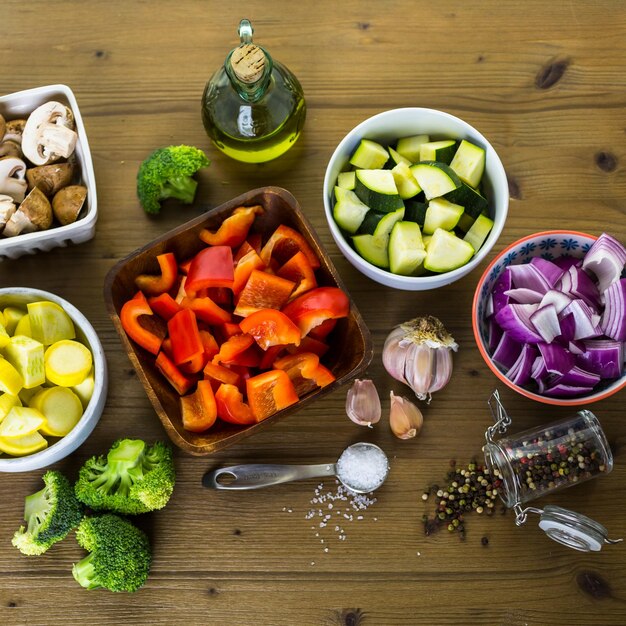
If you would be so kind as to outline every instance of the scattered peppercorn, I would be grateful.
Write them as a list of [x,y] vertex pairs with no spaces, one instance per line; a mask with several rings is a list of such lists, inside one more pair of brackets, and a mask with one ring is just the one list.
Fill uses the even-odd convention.
[[488,538],[485,536],[484,535],[481,539],[481,543],[483,546],[487,546],[489,542]]

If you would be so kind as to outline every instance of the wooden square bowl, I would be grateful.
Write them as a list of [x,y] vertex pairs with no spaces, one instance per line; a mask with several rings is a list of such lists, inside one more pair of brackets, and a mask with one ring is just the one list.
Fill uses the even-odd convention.
[[332,334],[331,348],[324,358],[324,364],[331,369],[337,380],[326,387],[309,393],[296,404],[275,414],[260,422],[249,426],[237,426],[217,420],[214,426],[204,433],[195,433],[184,430],[182,423],[178,395],[156,368],[154,356],[132,342],[123,330],[119,316],[123,304],[136,293],[135,277],[142,273],[159,273],[156,255],[172,251],[179,260],[189,259],[206,245],[198,237],[199,230],[206,227],[214,230],[239,206],[263,205],[265,213],[257,217],[251,232],[259,232],[266,238],[281,224],[288,225],[302,234],[317,254],[321,264],[316,274],[320,286],[336,286],[347,292],[344,284],[310,224],[303,214],[296,199],[286,190],[276,187],[263,187],[243,194],[169,232],[134,252],[116,264],[109,272],[105,280],[104,294],[107,308],[122,342],[154,408],[173,443],[191,455],[209,455],[265,428],[336,389],[365,370],[371,360],[373,352],[370,334],[356,306],[352,302],[349,318],[340,319]]

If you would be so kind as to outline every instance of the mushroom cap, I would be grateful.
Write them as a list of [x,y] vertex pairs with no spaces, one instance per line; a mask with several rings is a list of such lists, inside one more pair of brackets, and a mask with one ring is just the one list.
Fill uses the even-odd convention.
[[24,128],[26,124],[26,119],[16,119],[14,120],[6,121],[6,127],[2,137],[2,142],[9,140],[13,141],[19,145],[21,145],[22,137]]
[[18,211],[26,215],[31,222],[35,226],[37,230],[43,230],[48,229],[52,225],[53,215],[50,203],[44,194],[38,187],[34,187],[19,206]]
[[87,195],[87,188],[81,185],[70,185],[58,191],[52,201],[52,208],[55,218],[63,225],[71,224],[76,221],[84,203]]
[[27,183],[25,179],[26,165],[20,158],[12,156],[0,158],[0,192],[11,196],[17,202],[22,202],[27,188]]
[[17,157],[21,159],[23,156],[20,145],[16,141],[9,139],[0,142],[0,157],[9,156],[13,156]]
[[45,165],[55,161],[62,157],[68,158],[74,151],[77,139],[77,135],[74,129],[74,118],[70,109],[65,105],[55,101],[50,101],[43,104],[33,111],[26,122],[22,138],[22,149],[27,159],[35,165]]
[[74,163],[66,162],[61,163],[56,163],[27,169],[26,176],[28,182],[29,188],[38,187],[46,196],[51,197],[55,195],[60,189],[69,185],[72,180],[74,173]]
[[0,194],[0,234],[9,220],[15,212],[17,208],[11,196]]

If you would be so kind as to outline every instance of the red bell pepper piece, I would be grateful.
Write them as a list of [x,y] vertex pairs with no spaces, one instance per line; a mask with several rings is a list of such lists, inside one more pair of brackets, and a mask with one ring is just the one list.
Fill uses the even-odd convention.
[[262,350],[253,341],[252,345],[230,359],[227,363],[231,367],[237,366],[249,368],[255,368],[259,367],[263,354]]
[[261,270],[265,268],[265,265],[255,250],[250,248],[249,252],[239,259],[235,267],[234,272],[233,293],[237,296],[239,295],[246,285],[251,274],[255,270]]
[[234,313],[242,317],[245,317],[261,309],[281,309],[287,301],[295,286],[294,282],[281,278],[259,270],[253,270],[246,284],[239,297]]
[[282,310],[300,329],[302,336],[307,335],[311,329],[319,325],[327,319],[335,319],[349,316],[350,303],[346,294],[340,289],[336,287],[318,287],[300,296],[286,305]]
[[220,363],[231,363],[239,355],[248,349],[254,343],[254,339],[252,336],[244,334],[238,334],[229,338],[221,344],[219,353],[213,358],[212,362],[216,364]]
[[220,344],[226,341],[231,337],[238,335],[243,334],[238,324],[234,323],[224,323],[219,325],[214,326],[214,331],[217,339]]
[[188,296],[194,297],[200,289],[214,287],[224,287],[232,289],[234,277],[232,250],[229,246],[214,246],[202,250],[193,257],[187,276],[185,287]]
[[312,338],[320,341],[324,341],[329,334],[333,331],[337,323],[338,319],[328,319],[323,322],[314,328],[309,332],[308,336]]
[[215,395],[218,417],[226,422],[241,425],[253,424],[257,421],[250,408],[243,400],[242,394],[237,387],[231,384],[221,384]]
[[281,267],[277,270],[277,275],[292,281],[296,283],[296,286],[290,297],[292,299],[316,287],[317,283],[315,276],[314,270],[305,254],[301,250],[292,257]]
[[181,415],[184,429],[193,432],[202,432],[210,428],[215,422],[217,418],[217,411],[215,397],[210,382],[205,380],[199,381],[195,393],[180,397]]
[[299,329],[287,316],[276,309],[262,309],[250,315],[241,321],[239,325],[243,332],[252,336],[262,350],[266,350],[271,346],[292,344],[299,345],[301,338]]
[[320,363],[319,358],[316,354],[310,352],[286,356],[274,362],[274,368],[285,371],[294,385],[299,397],[318,387],[325,387],[331,383],[336,379],[330,370]]
[[161,293],[163,294],[149,298],[148,302],[153,312],[160,316],[164,321],[169,321],[175,314],[181,310],[180,305],[167,293]]
[[187,375],[196,374],[202,370],[207,360],[206,359],[204,353],[199,353],[187,361],[178,365],[181,372]]
[[281,410],[298,402],[298,396],[293,385],[286,372],[274,369],[250,378],[246,382],[247,397],[250,408],[257,421],[261,421]]
[[247,254],[251,251],[256,251],[250,244],[246,239],[241,245],[238,249],[234,257],[234,261],[235,267],[239,261]]
[[247,239],[248,244],[259,254],[262,248],[262,237],[261,233],[252,233]]
[[315,339],[309,335],[302,337],[300,345],[298,346],[291,345],[287,347],[287,351],[292,354],[299,354],[305,352],[311,352],[317,355],[321,358],[329,349],[328,344],[319,340]]
[[213,232],[205,228],[200,231],[199,235],[200,239],[209,245],[214,246],[224,246],[237,247],[245,240],[256,216],[263,213],[263,208],[259,205],[249,207],[240,207],[235,209],[232,215],[222,222],[217,231]]
[[193,311],[198,319],[208,324],[212,325],[219,324],[231,321],[232,317],[230,313],[220,307],[208,297],[198,297],[192,298],[188,297],[184,297],[180,303],[182,308]]
[[156,295],[170,291],[174,285],[178,275],[178,267],[176,259],[173,253],[169,252],[157,256],[156,259],[161,270],[161,276],[144,274],[135,277],[135,282],[138,288],[145,293],[149,295]]
[[[153,312],[148,303],[144,294],[140,290],[133,298],[124,303],[120,312],[120,319],[122,326],[129,337],[136,343],[156,356],[160,349],[165,334],[161,328],[153,322],[150,329],[143,325],[140,321],[141,316],[153,316]],[[147,325],[149,318],[143,318]]]
[[200,336],[195,314],[190,309],[183,309],[168,321],[168,326],[169,336],[172,343],[173,360],[178,365],[191,360],[203,354],[204,350]]
[[156,366],[162,374],[177,392],[181,396],[188,392],[195,382],[195,379],[184,375],[168,357],[163,350],[158,355],[156,361]]
[[193,258],[191,258],[179,264],[179,269],[180,273],[186,276],[188,274]]
[[207,361],[211,360],[219,351],[219,346],[214,336],[208,331],[200,328],[199,333],[203,348],[204,356]]
[[210,288],[206,290],[206,297],[209,297],[214,302],[219,305],[226,305],[227,308],[232,308],[232,290],[227,288],[221,287],[216,287],[214,288]]
[[230,368],[225,366],[208,362],[203,369],[204,378],[212,383],[215,391],[221,384],[240,385],[240,376],[237,372]]
[[272,369],[274,361],[285,351],[285,345],[275,345],[269,347],[264,353],[258,367],[262,370]]
[[270,259],[274,256],[281,265],[285,263],[299,251],[303,252],[306,256],[312,268],[316,269],[321,266],[316,254],[304,237],[297,231],[285,225],[280,225],[274,232],[261,250],[260,255],[267,267],[270,263]]

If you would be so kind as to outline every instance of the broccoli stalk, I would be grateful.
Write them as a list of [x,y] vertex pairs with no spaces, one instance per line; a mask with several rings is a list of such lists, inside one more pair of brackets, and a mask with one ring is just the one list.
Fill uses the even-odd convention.
[[197,183],[192,177],[198,170],[209,165],[209,161],[203,151],[191,146],[180,145],[166,147],[155,150],[140,166],[137,177],[137,194],[141,204],[146,212],[150,214],[157,214],[161,210],[160,201],[169,198],[174,198],[191,205],[195,197]]
[[129,521],[112,514],[107,514],[95,517],[86,517],[81,521],[76,533],[78,544],[90,553],[73,567],[72,572],[75,579],[81,586],[87,589],[103,588],[116,592],[133,592],[139,589],[147,579],[151,562],[151,548],[147,536]]
[[59,471],[48,471],[42,477],[45,485],[43,489],[26,497],[25,502],[24,518],[27,523],[26,529],[22,525],[12,538],[12,544],[25,555],[38,555],[44,553],[54,544],[65,538],[71,530],[77,527],[82,517],[82,506],[76,497],[69,481]]
[[171,448],[160,441],[149,447],[143,440],[122,439],[115,442],[106,456],[95,456],[86,461],[79,473],[79,477],[75,487],[76,498],[96,511],[107,510],[125,514],[138,514],[165,507],[172,493],[175,481],[175,473]]

